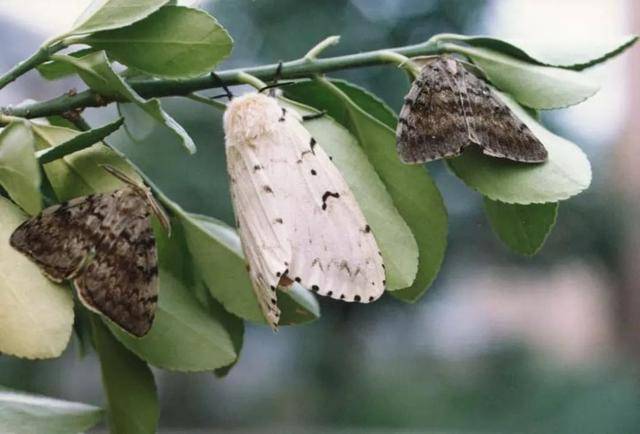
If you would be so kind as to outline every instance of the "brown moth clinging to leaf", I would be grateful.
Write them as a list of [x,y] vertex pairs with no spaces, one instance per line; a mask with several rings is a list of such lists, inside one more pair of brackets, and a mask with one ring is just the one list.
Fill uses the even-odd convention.
[[104,169],[124,182],[125,186],[112,192],[79,197],[46,209],[40,214],[26,221],[15,230],[10,239],[10,244],[35,262],[47,277],[56,282],[72,281],[83,304],[91,310],[101,313],[128,332],[139,337],[145,335],[149,330],[153,321],[158,295],[158,273],[156,244],[149,217],[153,213],[168,232],[170,227],[168,218],[147,187],[139,184],[112,166],[104,165]]
[[417,164],[438,159],[460,155],[466,147],[473,144],[479,146],[485,154],[520,162],[533,163],[544,162],[547,158],[547,152],[543,145],[523,122],[519,120],[483,80],[467,70],[462,62],[448,56],[439,56],[425,64],[406,97],[400,115],[396,133],[398,154],[404,163]]

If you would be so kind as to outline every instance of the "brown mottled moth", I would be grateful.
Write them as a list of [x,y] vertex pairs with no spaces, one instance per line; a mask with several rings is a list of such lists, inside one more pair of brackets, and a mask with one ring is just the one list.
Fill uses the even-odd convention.
[[482,79],[469,72],[460,61],[448,56],[439,56],[425,65],[406,96],[397,127],[397,149],[402,161],[411,164],[422,163],[441,158],[460,155],[465,147],[474,144],[480,147],[485,154],[521,162],[532,163],[544,162],[547,157],[547,152],[543,145],[523,122],[519,120]]
[[148,332],[153,321],[158,295],[158,275],[156,245],[149,218],[151,213],[155,214],[165,229],[169,231],[169,219],[146,186],[140,185],[115,168],[104,165],[105,169],[124,182],[126,186],[113,192],[79,197],[44,210],[41,214],[26,221],[15,230],[10,239],[11,245],[34,261],[48,278],[56,282],[71,280],[76,288],[79,298],[87,308],[105,315],[125,330],[136,336],[143,336]]
[[280,106],[275,98],[258,93],[243,96],[231,101],[224,115],[224,128],[226,136],[226,151],[232,198],[242,243],[255,293],[268,323],[275,329],[281,314],[277,306],[276,287],[289,287],[294,281],[321,295],[344,301],[366,303],[379,299],[385,288],[385,273],[381,255],[376,241],[353,195],[342,176],[329,157],[304,127],[297,112]]

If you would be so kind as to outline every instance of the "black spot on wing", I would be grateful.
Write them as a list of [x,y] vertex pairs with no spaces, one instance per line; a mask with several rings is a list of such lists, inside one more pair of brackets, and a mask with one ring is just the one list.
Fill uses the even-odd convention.
[[329,197],[339,198],[340,196],[340,194],[336,192],[325,191],[322,196],[322,209],[325,210],[326,210],[327,206],[327,201]]

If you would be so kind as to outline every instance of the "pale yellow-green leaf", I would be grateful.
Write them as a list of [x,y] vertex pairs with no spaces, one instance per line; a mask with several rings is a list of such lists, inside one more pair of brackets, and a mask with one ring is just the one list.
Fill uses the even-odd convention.
[[27,218],[19,209],[6,199],[0,197],[0,353],[32,359],[51,358],[59,356],[67,345],[71,334],[73,321],[73,303],[71,291],[67,287],[55,284],[44,276],[36,264],[10,246],[9,239],[12,232]]
[[35,156],[34,138],[28,123],[19,121],[11,123],[0,132],[0,184],[14,201],[24,210],[30,214],[36,214],[42,209],[42,203],[40,191],[40,171]]

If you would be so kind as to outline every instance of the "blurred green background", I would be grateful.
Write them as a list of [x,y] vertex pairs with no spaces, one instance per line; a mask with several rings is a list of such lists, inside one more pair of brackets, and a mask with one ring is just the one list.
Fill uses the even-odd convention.
[[[468,190],[438,163],[428,165],[445,197],[450,217],[449,247],[441,274],[422,300],[411,306],[388,297],[372,305],[358,306],[322,300],[323,318],[311,325],[272,331],[249,325],[240,361],[225,380],[209,374],[181,374],[156,371],[162,407],[161,427],[164,432],[187,432],[192,429],[287,432],[322,432],[358,428],[363,432],[640,433],[640,345],[638,285],[635,276],[638,261],[636,192],[640,181],[625,157],[634,144],[633,97],[637,92],[630,70],[638,64],[636,50],[625,59],[605,65],[595,73],[606,78],[603,95],[585,109],[543,115],[551,128],[582,145],[593,163],[595,181],[591,189],[561,206],[558,224],[541,253],[533,259],[515,257],[494,237],[483,214],[480,196]],[[199,3],[227,28],[235,40],[234,53],[221,69],[295,59],[328,34],[342,35],[341,43],[325,54],[334,55],[421,42],[438,32],[499,34],[536,18],[557,9],[551,1],[393,0],[338,0],[320,1],[270,0],[222,0]],[[162,131],[153,131],[142,142],[134,143],[125,131],[113,135],[108,142],[124,151],[172,198],[189,210],[233,222],[225,168],[221,113],[214,108],[174,97],[163,104],[188,131],[199,146],[197,155],[189,156]],[[0,356],[0,385],[74,400],[102,404],[98,363],[94,355],[79,359],[75,342],[59,360],[27,362]],[[633,2],[595,0],[559,2],[575,25],[596,39],[599,32],[590,28],[591,13],[620,33],[629,32],[640,12]],[[390,66],[339,72],[331,76],[347,79],[376,93],[397,111],[408,86],[406,76]],[[0,12],[0,34],[14,43],[0,54],[3,70],[34,50],[44,37],[41,31]],[[82,84],[74,80],[46,85],[33,74],[0,97],[2,104],[50,97]],[[95,126],[115,116],[114,108],[86,111],[87,119]],[[577,34],[568,25],[567,36],[555,29],[557,43]],[[520,37],[527,37],[530,26],[523,25]],[[539,16],[528,15],[530,8],[538,8]]]

